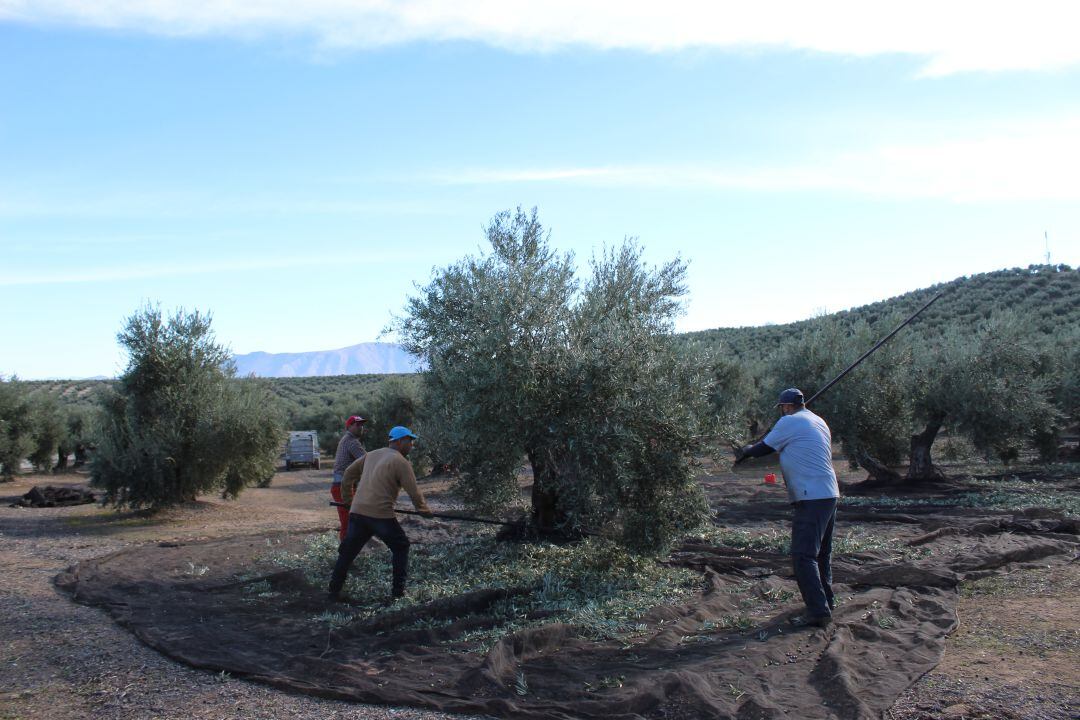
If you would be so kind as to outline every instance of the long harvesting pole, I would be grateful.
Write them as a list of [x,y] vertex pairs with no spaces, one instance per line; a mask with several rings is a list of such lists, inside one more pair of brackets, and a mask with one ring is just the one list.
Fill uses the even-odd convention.
[[[434,513],[427,514],[412,510],[393,508],[394,512],[403,514],[471,522],[511,526],[518,526],[522,523],[469,516]],[[348,507],[348,504],[342,502],[330,501],[330,506],[341,507]]]
[[863,354],[823,387],[803,403],[808,406],[816,399],[837,383],[851,371],[882,346],[902,329],[915,319],[941,297],[944,293],[938,293],[929,301]]
[[[936,301],[941,298],[944,293],[940,292],[931,299],[852,363],[839,374],[803,403],[808,407],[812,402],[837,383],[882,346],[902,329],[913,321]],[[733,447],[736,451],[735,465],[742,463],[747,457],[739,455],[739,445],[732,443]],[[767,432],[754,440],[752,444],[759,442],[767,436]]]

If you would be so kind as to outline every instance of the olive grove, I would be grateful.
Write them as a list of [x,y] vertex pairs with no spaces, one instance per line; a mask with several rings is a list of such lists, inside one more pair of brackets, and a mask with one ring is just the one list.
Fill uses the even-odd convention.
[[[916,482],[941,478],[943,473],[933,462],[932,448],[943,430],[967,440],[976,450],[1007,463],[1016,458],[1024,445],[1053,447],[1056,438],[1068,416],[1063,405],[1076,381],[1070,380],[1076,354],[1066,343],[1049,342],[1013,314],[1003,310],[971,328],[950,327],[939,333],[920,335],[918,326],[888,344],[813,404],[814,411],[826,418],[845,453],[879,480]],[[822,387],[896,321],[886,317],[874,328],[861,321],[849,323],[827,318],[780,346],[766,375],[768,385],[775,388],[797,385],[809,396]],[[894,468],[906,460],[907,468],[902,474]]]

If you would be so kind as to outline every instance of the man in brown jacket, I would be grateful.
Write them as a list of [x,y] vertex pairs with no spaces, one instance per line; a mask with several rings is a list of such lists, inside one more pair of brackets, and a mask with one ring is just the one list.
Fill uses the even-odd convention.
[[393,506],[402,488],[408,493],[418,511],[429,516],[431,512],[417,486],[414,472],[407,458],[416,437],[408,428],[398,426],[391,429],[389,435],[389,447],[370,452],[356,460],[346,469],[342,482],[342,493],[347,498],[352,494],[347,534],[339,545],[338,556],[329,585],[329,598],[335,601],[343,600],[341,593],[349,569],[356,556],[372,536],[379,537],[392,552],[392,597],[403,597],[408,563],[409,540],[395,517]]

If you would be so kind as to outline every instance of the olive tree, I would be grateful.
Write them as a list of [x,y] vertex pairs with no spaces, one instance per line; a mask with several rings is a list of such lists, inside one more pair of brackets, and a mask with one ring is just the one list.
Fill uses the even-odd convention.
[[28,458],[37,472],[47,473],[52,471],[54,465],[53,461],[57,454],[57,450],[63,438],[65,430],[65,420],[56,397],[45,392],[39,392],[32,395],[31,410],[31,421],[33,429],[33,448]]
[[73,467],[79,468],[85,465],[87,461],[88,450],[93,443],[94,428],[93,423],[93,414],[89,409],[81,407],[68,408],[65,418],[62,433],[57,448],[57,463],[54,467],[54,471],[65,470],[68,466],[68,455],[74,455]]
[[397,324],[405,348],[428,362],[424,404],[428,431],[461,472],[455,490],[471,507],[502,508],[518,497],[517,472],[524,458],[532,472],[530,519],[538,531],[609,527],[635,550],[658,550],[701,521],[708,509],[691,473],[690,458],[698,438],[698,419],[703,416],[704,380],[671,342],[672,324],[684,292],[685,264],[676,260],[656,269],[644,266],[639,247],[630,241],[593,259],[591,275],[581,284],[575,277],[573,256],[554,252],[535,212],[496,214],[485,231],[492,251],[436,271],[433,280],[408,302],[407,311]]
[[991,319],[972,335],[948,334],[934,347],[923,352],[913,370],[910,387],[914,416],[919,425],[910,438],[909,482],[941,477],[942,473],[932,462],[931,448],[943,426],[970,439],[975,447],[1006,461],[1016,456],[1020,445],[1052,430],[1061,415],[1052,402],[1052,378],[1042,371],[1040,350],[1023,323],[1017,318],[1008,315]]
[[[934,339],[899,338],[884,347],[814,403],[814,411],[826,418],[844,451],[879,480],[916,482],[944,477],[940,469],[933,463],[931,449],[940,432],[946,427],[955,435],[967,438],[977,449],[1006,461],[1016,457],[1021,445],[1052,433],[1061,416],[1052,400],[1055,376],[1043,351],[1022,322],[1006,314],[995,317],[969,333],[953,329]],[[878,333],[864,323],[846,324],[837,319],[817,324],[811,331],[784,345],[770,374],[774,386],[799,385],[809,396],[842,370],[861,348],[869,347]],[[889,468],[907,458],[908,468],[904,476]]]
[[366,405],[368,409],[362,414],[366,419],[364,445],[368,451],[387,446],[389,442],[388,435],[391,428],[399,425],[406,426],[424,437],[407,457],[418,475],[426,473],[438,460],[434,454],[439,444],[427,435],[420,419],[421,411],[421,390],[418,378],[391,377],[380,382],[371,399]]
[[0,377],[0,480],[10,481],[19,471],[22,461],[34,450],[34,427],[31,403],[25,384],[14,378],[6,380]]
[[1055,333],[1045,349],[1043,362],[1050,380],[1050,391],[1053,402],[1059,413],[1057,423],[1037,434],[1035,443],[1043,460],[1052,460],[1059,459],[1062,436],[1080,426],[1080,329],[1074,328],[1070,330]]
[[[708,406],[709,420],[714,435],[725,437],[734,443],[745,434],[755,438],[760,434],[761,422],[769,416],[756,406],[758,399],[763,396],[762,380],[764,373],[760,361],[751,363],[742,358],[718,351],[706,351],[700,356],[709,373],[706,399]],[[695,348],[691,347],[688,351],[693,352]]]
[[273,473],[282,435],[275,404],[265,384],[255,379],[236,380],[230,352],[215,341],[209,316],[195,312],[187,314],[181,310],[165,319],[159,309],[147,308],[130,317],[117,337],[128,353],[128,365],[117,384],[116,390],[103,399],[98,444],[91,466],[92,484],[105,490],[106,500],[119,507],[161,507],[194,499],[198,493],[221,489],[224,495],[235,497],[244,487],[261,481]]

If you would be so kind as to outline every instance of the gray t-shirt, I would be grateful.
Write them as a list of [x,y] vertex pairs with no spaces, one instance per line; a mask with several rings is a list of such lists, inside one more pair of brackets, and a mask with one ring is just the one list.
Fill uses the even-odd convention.
[[831,433],[824,420],[807,409],[780,418],[762,442],[779,452],[781,468],[791,502],[839,497],[838,483],[832,463]]

